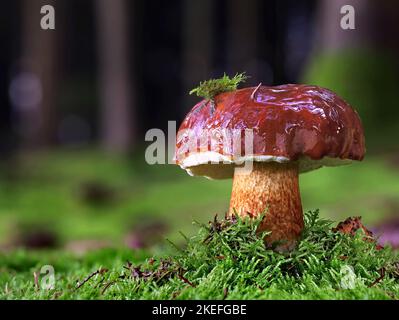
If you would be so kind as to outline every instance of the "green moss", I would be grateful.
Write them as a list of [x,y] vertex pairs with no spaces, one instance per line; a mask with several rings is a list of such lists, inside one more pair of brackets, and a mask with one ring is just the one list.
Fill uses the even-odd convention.
[[[397,255],[389,248],[377,250],[374,242],[364,241],[362,232],[352,236],[333,232],[331,222],[319,218],[318,211],[306,213],[306,226],[300,243],[296,250],[283,254],[267,249],[256,231],[259,220],[252,222],[245,220],[214,221],[208,225],[201,225],[198,234],[191,238],[183,237],[187,241],[185,248],[169,254],[145,260],[146,253],[130,253],[126,250],[105,250],[96,252],[79,259],[63,254],[54,259],[54,255],[44,254],[40,256],[19,252],[1,258],[2,272],[0,276],[0,298],[21,298],[32,299],[43,298],[124,299],[310,299],[388,299],[399,298],[399,288]],[[42,265],[55,263],[56,279],[55,290],[34,289],[32,272]],[[99,268],[107,268],[105,272],[94,276],[76,290],[76,280],[83,280]],[[377,281],[383,269],[385,272],[384,277]],[[126,264],[125,260],[133,261]]]
[[205,81],[201,82],[199,86],[193,89],[188,93],[195,94],[200,97],[202,97],[208,100],[212,99],[217,95],[223,92],[233,91],[237,89],[238,85],[243,82],[248,78],[245,73],[237,73],[234,77],[230,78],[228,75],[224,74],[223,77],[216,79],[212,79]]

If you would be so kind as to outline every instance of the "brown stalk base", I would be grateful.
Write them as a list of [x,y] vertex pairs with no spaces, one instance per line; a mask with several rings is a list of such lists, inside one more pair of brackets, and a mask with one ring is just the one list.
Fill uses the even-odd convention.
[[271,231],[272,233],[265,237],[265,241],[269,247],[275,247],[280,251],[286,251],[294,248],[304,226],[302,208],[299,190],[298,173],[298,168],[296,163],[292,163],[284,164],[272,162],[254,162],[252,172],[246,173],[235,170],[229,213],[233,214],[235,210],[240,216],[249,216],[254,218],[264,214],[265,216],[259,228],[259,232],[266,231]]

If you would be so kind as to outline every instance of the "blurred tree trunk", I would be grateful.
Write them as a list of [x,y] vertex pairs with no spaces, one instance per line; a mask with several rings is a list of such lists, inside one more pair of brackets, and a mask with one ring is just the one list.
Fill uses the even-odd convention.
[[184,88],[183,93],[183,114],[199,99],[187,94],[193,88],[197,86],[199,82],[207,79],[211,77],[212,67],[213,16],[214,9],[213,5],[215,1],[209,0],[203,0],[199,1],[184,1],[183,22],[183,84]]
[[25,0],[22,3],[23,30],[22,28],[22,57],[18,70],[14,75],[13,79],[15,94],[13,105],[19,118],[17,126],[23,140],[21,146],[24,148],[28,148],[40,146],[47,146],[55,142],[56,138],[56,123],[55,118],[56,110],[55,106],[56,92],[56,69],[57,55],[56,30],[42,30],[40,24],[42,16],[39,11],[43,5],[52,5],[56,8],[54,0],[41,0],[37,1]]
[[135,140],[134,133],[134,115],[132,102],[133,98],[132,85],[129,78],[129,60],[133,60],[128,51],[128,42],[129,36],[127,22],[127,2],[124,0],[95,0],[97,15],[98,44],[100,88],[102,144],[107,151],[114,152],[126,152],[132,147]]
[[233,73],[246,71],[248,75],[255,79],[258,77],[258,59],[257,55],[258,47],[258,16],[259,4],[258,0],[250,0],[246,1],[238,0],[231,0],[227,2],[229,6],[228,10],[229,14],[229,26],[227,51],[228,71],[233,74]]

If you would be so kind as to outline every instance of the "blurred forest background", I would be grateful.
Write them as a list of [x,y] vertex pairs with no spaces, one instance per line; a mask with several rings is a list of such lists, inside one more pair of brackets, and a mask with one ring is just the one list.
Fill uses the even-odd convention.
[[[144,162],[145,132],[153,127],[167,130],[167,120],[181,121],[198,99],[187,93],[202,80],[243,71],[251,76],[246,85],[296,83],[317,84],[334,90],[358,110],[366,130],[367,156],[363,162],[337,168],[325,168],[300,176],[304,210],[320,208],[322,216],[337,220],[358,214],[381,236],[381,240],[399,247],[399,150],[398,146],[399,112],[398,100],[399,80],[399,1],[345,0],[298,1],[290,0],[185,0],[164,1],[126,0],[15,0],[2,2],[0,24],[0,250],[7,250],[21,246],[32,248],[59,247],[78,252],[98,247],[125,245],[132,248],[151,246],[164,238],[179,239],[179,230],[191,235],[193,218],[206,223],[216,213],[223,215],[228,206],[231,181],[212,181],[191,177],[174,165],[149,166]],[[55,7],[56,30],[42,30],[40,8],[47,3]],[[342,30],[340,7],[350,3],[355,9],[355,30]]]

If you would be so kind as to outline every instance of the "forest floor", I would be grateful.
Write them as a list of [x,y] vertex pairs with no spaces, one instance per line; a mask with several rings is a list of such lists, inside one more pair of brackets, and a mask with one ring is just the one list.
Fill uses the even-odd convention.
[[[227,258],[209,258],[217,250],[229,250],[215,245],[213,250],[199,248],[205,227],[199,229],[191,222],[207,223],[217,212],[221,218],[228,206],[231,181],[213,181],[188,176],[185,172],[173,165],[148,166],[139,158],[128,159],[104,154],[92,150],[75,152],[68,151],[34,154],[2,164],[0,187],[0,298],[7,299],[67,298],[114,299],[137,298],[181,298],[249,299],[253,298],[300,299],[388,299],[397,298],[399,294],[395,268],[396,253],[389,249],[377,250],[355,237],[342,239],[325,228],[322,235],[311,226],[307,226],[314,238],[302,242],[303,246],[290,257],[262,250],[257,241],[248,242],[254,246],[243,250],[238,260],[227,252],[216,254]],[[366,226],[374,227],[397,216],[399,209],[399,171],[394,157],[374,156],[348,166],[321,169],[301,175],[300,182],[304,210],[319,208],[322,218],[340,221],[350,216],[362,216]],[[41,282],[45,277],[39,270],[46,265],[51,265],[55,272],[55,289],[41,290]],[[342,288],[342,275],[345,271],[351,274],[355,288]],[[165,238],[188,250],[191,260],[168,245]],[[147,281],[145,274],[153,280],[157,272],[162,268],[169,274],[161,280]],[[333,249],[312,251],[323,238]],[[164,266],[166,257],[173,257],[171,266]],[[343,250],[354,253],[348,258],[340,259],[345,255]],[[204,257],[209,261],[202,267],[201,262]],[[263,259],[249,259],[258,254]],[[136,269],[141,263],[143,269]]]
[[[297,248],[290,253],[279,253],[265,247],[263,240],[256,232],[258,221],[252,222],[235,219],[213,221],[208,225],[200,225],[198,234],[192,237],[182,236],[187,241],[183,248],[176,247],[173,252],[151,255],[141,251],[103,249],[89,253],[79,258],[58,251],[35,253],[17,251],[0,259],[2,268],[0,278],[2,285],[0,299],[225,299],[399,299],[399,255],[388,247],[381,248],[359,228],[351,235],[332,229],[332,223],[319,217],[318,211],[306,213],[306,227]],[[49,278],[49,265],[54,278]]]

